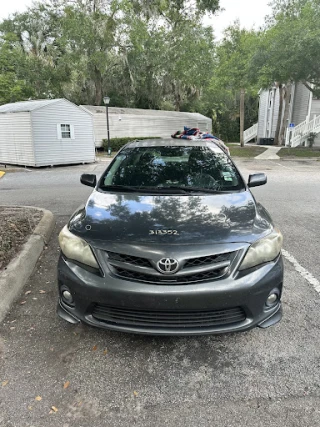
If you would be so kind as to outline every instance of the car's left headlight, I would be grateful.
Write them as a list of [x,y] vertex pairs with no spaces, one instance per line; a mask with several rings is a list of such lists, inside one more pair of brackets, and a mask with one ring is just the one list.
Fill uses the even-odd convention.
[[275,229],[272,233],[256,242],[250,246],[240,266],[239,270],[243,270],[268,262],[273,261],[279,254],[281,250],[283,241],[283,236],[279,230]]
[[68,258],[90,266],[95,268],[99,268],[96,260],[89,245],[86,241],[78,237],[69,231],[67,224],[61,231],[59,235],[59,243],[62,251],[64,255]]

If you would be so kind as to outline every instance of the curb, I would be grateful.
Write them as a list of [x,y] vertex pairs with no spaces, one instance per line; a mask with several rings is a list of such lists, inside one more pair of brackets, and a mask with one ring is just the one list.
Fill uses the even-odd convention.
[[0,178],[4,176],[6,172],[2,171],[0,171]]
[[4,319],[12,304],[16,299],[29,278],[45,246],[49,241],[55,225],[55,220],[53,214],[47,210],[30,206],[20,206],[26,208],[30,208],[39,210],[43,212],[43,217],[26,243],[22,246],[22,250],[18,254],[9,264],[5,270],[0,273],[0,322]]
[[320,156],[316,157],[297,157],[283,156],[285,157],[280,157],[280,160],[283,161],[320,161]]
[[100,162],[107,163],[109,162],[109,163],[114,159],[112,158],[96,158],[96,163],[102,163]]

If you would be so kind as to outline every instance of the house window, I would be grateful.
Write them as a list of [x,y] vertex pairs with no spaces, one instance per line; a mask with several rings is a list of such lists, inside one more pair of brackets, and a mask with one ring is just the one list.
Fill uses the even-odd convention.
[[70,124],[61,124],[61,138],[64,139],[71,139],[71,128]]

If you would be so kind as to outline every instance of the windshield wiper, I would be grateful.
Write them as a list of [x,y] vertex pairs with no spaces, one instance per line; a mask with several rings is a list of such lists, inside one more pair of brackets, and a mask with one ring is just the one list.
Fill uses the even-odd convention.
[[142,191],[144,190],[140,188],[135,186],[114,185],[113,185],[103,185],[99,188],[105,191],[118,191],[133,192]]
[[167,188],[165,187],[156,187],[148,186],[150,187],[144,186],[134,186],[114,185],[104,185],[99,187],[104,191],[116,191],[123,192],[121,191],[128,192],[135,192],[154,193],[163,193],[163,188]]
[[157,189],[163,192],[166,190],[174,190],[174,191],[178,190],[179,192],[188,193],[187,188],[183,186],[167,185],[169,186],[158,186]]
[[207,193],[216,194],[225,193],[226,191],[215,190],[201,187],[189,186],[177,186],[173,185],[169,186],[160,186],[156,187],[150,186],[149,187],[145,186],[135,186],[113,185],[105,185],[99,187],[104,191],[129,192],[159,193],[162,194],[166,192],[170,192],[171,194],[174,192],[187,194],[196,192],[199,193]]
[[211,189],[201,187],[189,186],[165,186],[159,188],[166,189],[176,189],[182,191],[183,191],[186,193],[199,192],[217,194],[224,193],[224,191]]

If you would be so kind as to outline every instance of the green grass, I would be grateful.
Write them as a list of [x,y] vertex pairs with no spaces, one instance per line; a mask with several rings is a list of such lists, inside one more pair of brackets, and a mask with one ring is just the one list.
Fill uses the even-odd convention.
[[266,148],[261,147],[257,146],[246,146],[242,147],[238,145],[230,144],[225,144],[229,147],[231,157],[238,157],[253,158],[266,151]]
[[[230,153],[232,157],[253,158],[264,152],[267,148],[254,145],[250,146],[247,145],[241,148],[239,144],[227,143]],[[276,154],[282,157],[296,157],[300,158],[319,157],[320,160],[320,147],[311,148],[307,147],[299,147],[297,148],[283,148]],[[99,158],[110,158],[105,151],[98,151],[95,155]],[[117,152],[112,152],[111,159],[115,156]],[[3,169],[4,171],[8,170]]]
[[283,157],[298,157],[302,158],[311,157],[320,157],[320,148],[318,147],[314,148],[304,147],[298,147],[296,148],[282,148],[277,154],[278,156]]
[[[241,148],[239,144],[230,143],[225,144],[227,145],[230,151],[231,156],[234,157],[238,157],[253,158],[264,152],[267,149],[262,147],[256,146],[248,146],[242,147]],[[105,151],[97,151],[95,155],[99,158],[109,158],[109,157]],[[112,152],[112,156],[113,158],[116,153],[117,152]]]

